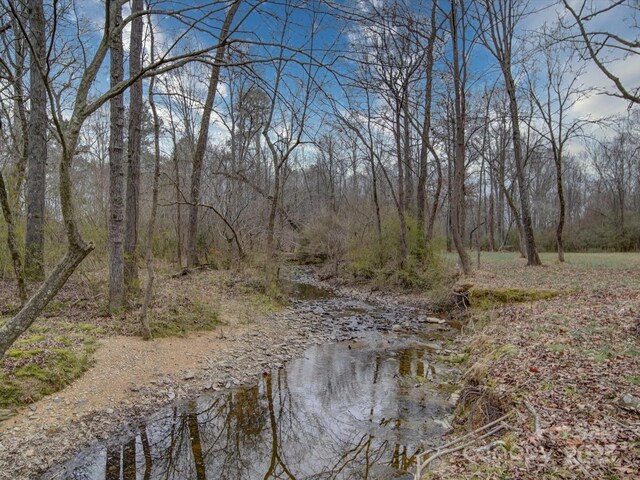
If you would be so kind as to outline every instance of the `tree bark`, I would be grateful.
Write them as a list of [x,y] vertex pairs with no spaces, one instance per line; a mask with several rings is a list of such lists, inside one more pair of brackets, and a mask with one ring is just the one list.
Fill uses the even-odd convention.
[[[128,134],[126,192],[124,239],[124,281],[126,288],[129,292],[134,288],[138,277],[137,258],[140,182],[141,119],[143,102],[142,79],[138,79],[130,88],[130,100]],[[131,22],[129,61],[129,76],[133,77],[139,74],[142,67],[142,43],[143,27],[142,16],[138,15],[143,9],[143,0],[131,0],[132,15],[137,15]]]
[[[153,118],[154,148],[154,169],[152,191],[152,200],[151,211],[148,224],[145,254],[145,260],[147,272],[147,280],[140,318],[143,338],[150,341],[152,335],[148,319],[148,311],[152,296],[155,277],[153,254],[153,237],[154,237],[158,203],[160,168],[160,121],[158,116],[154,97],[155,77],[152,77],[149,84],[149,91],[148,96]],[[153,62],[155,44],[154,39],[153,28],[151,25],[150,30],[150,38],[151,42],[150,55]]]
[[200,201],[200,190],[204,158],[208,141],[209,125],[215,97],[219,80],[221,66],[223,62],[229,33],[233,20],[241,4],[241,0],[236,0],[228,11],[219,36],[219,45],[216,51],[214,63],[212,67],[207,95],[204,106],[201,124],[192,165],[190,200],[188,222],[186,250],[188,267],[195,267],[199,262],[197,252],[198,208]]
[[465,112],[464,87],[462,83],[458,42],[459,40],[458,33],[457,6],[454,2],[451,7],[450,22],[453,47],[453,77],[454,87],[455,143],[451,202],[452,212],[452,235],[454,244],[458,253],[461,267],[465,275],[469,275],[471,271],[471,261],[465,247],[463,235],[464,213],[465,149]]
[[405,192],[405,173],[404,164],[405,162],[402,149],[401,132],[401,106],[399,103],[396,107],[395,130],[397,157],[398,185],[398,200],[397,205],[400,227],[400,268],[403,269],[407,256],[407,230],[405,214],[406,213]]
[[559,262],[565,262],[563,239],[563,231],[565,222],[566,208],[562,175],[562,153],[556,149],[555,155],[556,175],[557,191],[559,203],[559,216],[556,231],[556,238],[558,258]]
[[542,264],[536,248],[530,210],[530,205],[525,176],[524,171],[524,164],[522,156],[522,145],[519,124],[519,118],[518,107],[515,89],[515,84],[511,73],[510,66],[502,69],[505,76],[505,81],[510,101],[510,111],[512,122],[512,129],[514,152],[514,156],[519,195],[520,199],[522,224],[527,257],[527,265],[532,266],[538,266]]
[[[109,173],[110,182],[109,199],[109,273],[109,311],[115,312],[123,308],[125,296],[124,269],[124,168],[123,149],[124,121],[124,109],[123,94],[111,98],[110,105]],[[110,71],[112,88],[123,80],[123,57],[122,34],[121,30],[116,30],[110,40]],[[121,7],[115,7],[119,9],[116,15],[116,27],[122,23]]]
[[[431,240],[435,218],[429,217],[429,227],[425,233],[425,227],[426,213],[425,209],[426,205],[426,187],[428,162],[428,154],[431,152],[435,162],[439,165],[439,158],[432,146],[431,141],[431,125],[432,103],[434,48],[437,37],[436,15],[438,6],[437,0],[433,0],[430,21],[430,30],[426,48],[425,87],[425,109],[421,135],[420,159],[416,201],[417,205],[417,218],[420,237],[427,241]],[[438,184],[436,194],[433,203],[436,212],[439,201],[440,189]],[[440,168],[437,168],[440,176],[441,176]]]
[[20,300],[22,306],[27,300],[27,293],[22,265],[21,255],[19,250],[15,232],[15,225],[6,187],[2,173],[0,171],[0,204],[7,227],[7,244],[11,256],[17,283]]
[[30,110],[28,124],[27,159],[27,182],[26,186],[27,212],[25,262],[25,272],[28,278],[41,281],[44,277],[44,232],[47,147],[47,95],[45,83],[46,68],[45,23],[43,4],[42,0],[29,0],[28,6],[30,11],[29,26],[29,40],[31,44],[31,58],[29,71],[30,77]]

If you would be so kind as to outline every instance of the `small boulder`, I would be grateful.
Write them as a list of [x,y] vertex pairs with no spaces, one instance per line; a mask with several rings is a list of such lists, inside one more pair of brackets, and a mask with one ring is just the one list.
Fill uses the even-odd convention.
[[618,406],[626,410],[635,412],[640,414],[640,398],[639,398],[627,393],[620,396],[617,401]]
[[435,317],[426,317],[425,322],[433,324],[444,324],[446,321],[444,319],[440,319]]

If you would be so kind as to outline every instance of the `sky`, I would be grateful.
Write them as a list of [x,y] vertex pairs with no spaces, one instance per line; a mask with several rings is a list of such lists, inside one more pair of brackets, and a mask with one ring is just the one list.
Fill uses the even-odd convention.
[[[236,22],[243,20],[234,36],[253,45],[246,47],[264,58],[278,56],[278,50],[274,45],[279,42],[286,11],[285,2],[279,0],[261,3],[259,7],[248,13],[258,0],[245,1],[236,18]],[[581,82],[600,90],[576,103],[570,113],[575,116],[605,117],[627,113],[629,103],[605,93],[612,92],[611,83],[592,61],[585,64]],[[152,0],[153,9],[185,9],[183,19],[196,18],[205,13],[218,12],[199,25],[200,29],[192,29],[181,39],[177,50],[187,45],[199,47],[214,44],[221,24],[222,14],[219,3],[206,4],[204,0]],[[529,39],[545,24],[551,24],[563,15],[563,7],[554,0],[530,0],[525,7],[532,13],[522,20],[519,32],[521,36],[516,53],[521,58],[533,58],[537,55]],[[331,46],[342,51],[348,51],[350,43],[359,32],[352,28],[346,29],[343,21],[321,15],[316,18],[321,26],[314,39],[315,55],[321,56],[322,49]],[[302,59],[306,58],[295,50],[308,50],[310,46],[312,17],[309,8],[291,11],[290,25],[285,35],[286,43],[291,47],[285,54]],[[96,44],[101,34],[104,11],[104,0],[76,0],[75,7],[82,27],[87,30],[81,37],[89,49]],[[626,37],[637,38],[638,30],[629,12],[617,9],[591,23],[590,28],[607,29]],[[500,76],[494,61],[480,45],[475,45],[470,70],[479,89],[483,83],[492,83]],[[185,32],[185,24],[167,15],[161,14],[152,16],[158,51],[164,52],[173,39]],[[627,85],[640,85],[640,54],[624,58],[610,57],[609,67]],[[109,77],[107,56],[96,84],[95,92],[107,90]],[[273,65],[263,64],[258,66],[267,86],[273,81]],[[366,1],[349,2],[345,0],[340,4],[354,6],[366,15],[369,11]],[[292,63],[289,68],[290,81],[304,73],[302,66]],[[225,130],[218,117],[213,126],[213,137],[225,137]],[[332,66],[339,74],[351,74],[349,63],[337,62]],[[337,98],[344,93],[336,85],[326,87],[329,94]],[[428,1],[406,0],[416,8],[428,9]],[[130,27],[126,26],[123,37],[126,55],[128,51]],[[206,91],[207,67],[202,67],[202,90]],[[316,2],[304,2],[326,13],[327,7]],[[218,94],[222,96],[228,95],[225,86],[221,85]],[[328,80],[331,74],[317,70],[317,74]],[[125,4],[123,10],[125,17],[130,13],[129,5]],[[596,0],[595,5],[602,5],[609,0]],[[148,53],[149,43],[148,37],[144,42]],[[383,0],[375,0],[375,5],[379,7]],[[446,0],[441,0],[442,5],[446,10]],[[200,10],[192,10],[196,6],[201,6]],[[574,5],[583,0],[573,0]],[[167,114],[161,107],[161,115]]]

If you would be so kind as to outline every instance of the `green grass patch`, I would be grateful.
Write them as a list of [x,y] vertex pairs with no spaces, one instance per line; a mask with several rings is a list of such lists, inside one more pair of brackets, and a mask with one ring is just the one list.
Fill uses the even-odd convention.
[[515,288],[500,288],[496,289],[478,288],[472,288],[469,296],[469,300],[472,307],[482,310],[486,310],[507,304],[550,299],[559,295],[563,292],[551,290],[526,290]]
[[637,386],[640,385],[640,375],[632,375],[627,377],[626,376],[626,380],[629,384]]
[[45,396],[59,391],[81,375],[91,364],[90,356],[91,350],[74,350],[58,348],[52,348],[45,356],[41,363],[30,362],[14,369],[11,375],[3,374],[0,378],[0,407],[6,408],[19,406],[34,402]]
[[550,344],[546,346],[548,350],[555,353],[565,353],[569,350],[569,346],[565,344]]
[[150,326],[153,337],[183,336],[191,331],[206,330],[211,330],[220,325],[218,306],[195,301],[185,305],[173,306],[154,315],[150,320]]
[[5,355],[10,358],[19,359],[26,359],[31,358],[43,353],[45,351],[41,348],[34,348],[23,350],[16,348],[12,348],[7,351]]
[[597,349],[590,349],[586,351],[587,355],[594,361],[600,363],[605,362],[616,357],[618,354],[610,345],[605,345]]
[[0,408],[12,408],[35,402],[44,396],[57,392],[74,381],[91,365],[91,357],[97,346],[96,334],[103,330],[99,327],[86,328],[88,324],[76,324],[68,322],[49,321],[44,325],[34,325],[30,330],[31,335],[20,339],[6,352],[0,372]]

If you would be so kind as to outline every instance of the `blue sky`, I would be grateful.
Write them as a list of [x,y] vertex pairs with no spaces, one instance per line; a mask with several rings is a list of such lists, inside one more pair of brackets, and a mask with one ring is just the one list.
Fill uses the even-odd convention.
[[[253,53],[266,58],[277,54],[277,48],[267,45],[259,45],[260,42],[279,43],[285,10],[284,1],[263,2],[240,26],[236,35],[248,42],[257,42],[251,48]],[[584,84],[600,88],[601,92],[578,102],[573,109],[573,115],[598,117],[625,113],[629,103],[602,93],[611,90],[611,83],[591,62],[587,62],[582,80]],[[529,38],[546,23],[553,23],[563,12],[563,7],[554,0],[531,0],[527,6],[533,13],[523,20],[520,31],[523,41],[518,44],[517,54],[522,58],[535,56]],[[289,28],[285,37],[291,53],[296,49],[309,49],[312,15],[308,9],[293,9]],[[345,24],[327,16],[321,19],[322,27],[315,38],[316,53],[330,44],[345,50],[349,48],[349,38],[342,30]],[[492,83],[500,76],[493,60],[480,45],[475,45],[470,69],[478,89],[485,83]],[[94,34],[86,34],[89,45],[98,39],[104,14],[103,0],[85,0],[76,3],[78,12],[86,26],[93,25]],[[610,68],[628,85],[640,85],[640,55],[622,59],[611,58]],[[200,46],[215,43],[222,16],[220,12],[208,20],[205,26],[207,31],[192,31],[182,39],[181,45],[190,44]],[[167,45],[177,35],[184,31],[185,25],[165,15],[157,15],[153,17],[157,43]],[[594,24],[592,28],[609,29],[623,35],[637,35],[634,25],[618,11],[613,11]],[[203,1],[188,0],[170,1],[160,0],[153,3],[155,9],[185,8],[204,4]],[[96,86],[98,91],[104,91],[108,84],[108,57]],[[235,20],[242,19],[256,0],[251,0],[244,3]],[[259,67],[268,84],[272,70],[267,64]],[[416,0],[410,4],[427,12],[429,2]],[[304,73],[299,65],[291,64],[289,73],[293,76]],[[343,73],[350,74],[349,65],[343,62],[336,64]],[[366,12],[365,2],[344,2],[345,5],[359,6]],[[193,12],[193,17],[220,7],[212,5],[199,12]],[[129,27],[124,32],[125,50],[128,46]],[[326,13],[326,6],[318,7],[319,3],[306,2]],[[337,97],[342,94],[336,86],[329,91]],[[125,17],[129,10],[127,4],[124,8]],[[224,86],[219,93],[225,95]]]

